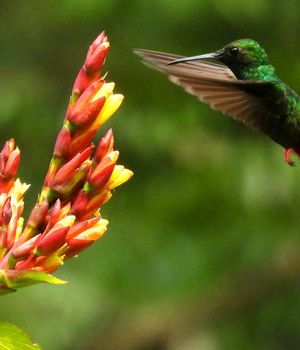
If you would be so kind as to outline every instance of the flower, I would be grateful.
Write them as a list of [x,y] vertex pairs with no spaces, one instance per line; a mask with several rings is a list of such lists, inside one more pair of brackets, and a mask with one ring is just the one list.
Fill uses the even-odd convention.
[[0,154],[0,293],[7,293],[28,285],[44,282],[57,284],[66,283],[50,274],[61,266],[65,260],[78,254],[99,239],[107,230],[108,221],[101,216],[100,209],[112,196],[112,189],[127,181],[134,173],[117,164],[119,152],[114,149],[114,137],[111,129],[104,135],[96,147],[92,144],[92,140],[98,130],[114,113],[119,107],[123,99],[122,95],[113,93],[115,84],[107,82],[101,77],[100,72],[110,47],[107,37],[103,31],[95,40],[90,47],[83,66],[80,70],[75,81],[63,126],[59,132],[55,144],[53,153],[40,195],[25,225],[22,217],[23,205],[23,195],[29,186],[23,183],[16,177],[21,153],[13,140],[7,141]]

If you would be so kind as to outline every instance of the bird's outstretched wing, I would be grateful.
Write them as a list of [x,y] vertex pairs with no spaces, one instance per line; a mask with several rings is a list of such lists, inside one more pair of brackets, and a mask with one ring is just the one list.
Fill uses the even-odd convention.
[[141,57],[144,63],[148,66],[167,74],[172,82],[181,86],[189,93],[197,96],[203,102],[208,103],[211,107],[244,123],[251,127],[266,133],[272,123],[271,119],[273,119],[272,106],[269,106],[265,99],[261,98],[268,89],[272,88],[272,84],[268,82],[238,80],[230,69],[225,66],[209,62],[201,61],[194,61],[176,64],[177,65],[168,65],[171,61],[184,57],[172,54],[140,49],[133,51]]

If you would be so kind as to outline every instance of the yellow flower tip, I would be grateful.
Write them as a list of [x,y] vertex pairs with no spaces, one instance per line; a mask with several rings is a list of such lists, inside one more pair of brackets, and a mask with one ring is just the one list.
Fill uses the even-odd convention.
[[107,153],[107,157],[109,157],[111,161],[110,163],[113,164],[115,164],[119,156],[119,151],[111,151],[108,155]]
[[68,227],[72,226],[75,221],[76,217],[75,215],[68,215],[63,218],[64,219],[59,220],[57,224],[61,226],[62,227]]
[[133,172],[130,170],[123,167],[125,166],[120,165],[116,165],[118,166],[115,166],[113,173],[108,184],[110,189],[117,187],[126,182],[133,176]]
[[133,171],[130,170],[125,168],[122,172],[120,176],[119,181],[120,183],[116,186],[118,186],[128,181],[133,175],[134,174]]
[[106,99],[111,95],[112,95],[115,85],[116,84],[112,82],[110,83],[104,83],[98,91],[94,96],[91,102],[93,102],[98,99],[102,97],[105,97]]
[[14,182],[14,184],[11,190],[11,193],[9,194],[16,196],[18,198],[22,197],[26,191],[27,191],[30,186],[30,185],[25,183],[21,183],[20,179],[18,177]]
[[105,224],[107,227],[109,223],[109,220],[105,219],[102,219],[104,225]]
[[104,219],[100,219],[95,225],[84,231],[75,238],[77,239],[90,240],[94,240],[94,241],[100,238],[107,230],[108,220]]
[[123,170],[125,169],[123,165],[116,165],[114,168],[114,169],[109,181],[110,181],[110,183],[115,181],[120,175]]
[[128,177],[126,181],[128,181],[132,176],[133,178],[134,172],[128,169],[125,169],[126,172]]
[[105,41],[100,45],[104,48],[102,49],[105,49],[109,47],[110,47],[110,45],[109,41]]
[[103,107],[96,120],[97,124],[101,125],[107,121],[116,111],[120,106],[124,98],[125,97],[121,94],[115,94],[108,97]]

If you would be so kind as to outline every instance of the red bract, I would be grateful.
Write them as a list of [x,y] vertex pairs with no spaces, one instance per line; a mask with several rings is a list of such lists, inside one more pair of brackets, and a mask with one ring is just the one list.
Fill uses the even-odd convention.
[[70,113],[68,120],[72,123],[78,126],[82,127],[88,124],[91,124],[96,118],[100,112],[105,102],[105,97],[102,97],[98,99],[85,105],[82,109],[76,112]]
[[103,137],[99,143],[95,153],[95,161],[98,163],[103,159],[105,155],[113,150],[114,143],[113,132],[112,134],[112,129],[109,129],[105,136]]
[[9,190],[13,184],[13,178],[16,176],[18,169],[20,158],[20,152],[18,148],[15,148],[15,143],[13,139],[7,141],[4,146],[0,154],[0,193],[9,191]]
[[109,50],[110,45],[108,41],[107,37],[103,31],[94,41],[90,47],[87,54],[86,59],[83,66],[79,72],[74,84],[72,91],[72,95],[75,99],[82,94],[85,89],[95,81],[100,78],[101,71],[104,61]]
[[59,169],[54,177],[53,181],[52,181],[51,185],[55,190],[55,187],[68,183],[68,182],[73,180],[75,173],[76,170],[79,169],[90,156],[94,147],[91,144],[90,146],[80,153],[77,153],[75,157],[70,160]]
[[89,74],[100,71],[102,67],[107,54],[109,50],[109,43],[107,37],[103,31],[94,41],[91,45],[88,51],[86,59],[84,66],[86,70]]
[[56,156],[63,157],[68,151],[68,149],[72,141],[71,134],[67,127],[63,127],[59,133],[54,147],[54,156]]
[[44,282],[53,283],[65,283],[49,274],[63,264],[64,260],[78,254],[92,244],[105,233],[108,223],[100,214],[100,207],[112,197],[111,190],[126,181],[132,176],[132,172],[116,164],[120,152],[113,150],[114,142],[113,134],[111,128],[102,138],[95,149],[92,140],[100,127],[119,107],[123,99],[123,95],[113,94],[115,83],[106,83],[99,75],[109,49],[109,43],[103,31],[95,40],[90,47],[84,63],[78,74],[73,87],[72,94],[64,122],[55,142],[54,150],[41,192],[24,228],[23,225],[23,194],[29,187],[16,178],[21,153],[12,140],[7,141],[0,153],[0,293],[6,293],[31,284]]

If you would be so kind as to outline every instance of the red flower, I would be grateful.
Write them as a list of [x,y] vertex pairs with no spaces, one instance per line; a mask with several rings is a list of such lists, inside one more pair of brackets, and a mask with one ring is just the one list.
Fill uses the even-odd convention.
[[99,75],[109,49],[109,43],[103,31],[96,39],[90,47],[85,61],[75,81],[64,124],[57,137],[53,154],[41,193],[36,204],[32,210],[26,225],[23,228],[23,195],[29,186],[22,184],[16,177],[21,153],[15,146],[14,140],[7,141],[0,154],[0,292],[5,293],[27,285],[43,282],[56,283],[65,283],[49,274],[62,265],[65,259],[70,258],[88,247],[103,235],[107,229],[108,221],[102,218],[99,211],[100,207],[112,197],[111,190],[132,177],[132,172],[116,164],[120,152],[113,150],[114,140],[111,128],[100,141],[95,149],[92,140],[100,126],[117,110],[123,99],[123,95],[113,94],[115,83],[106,83]]

